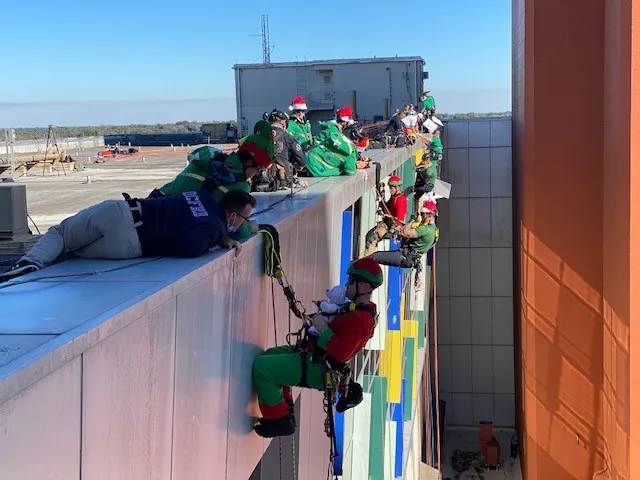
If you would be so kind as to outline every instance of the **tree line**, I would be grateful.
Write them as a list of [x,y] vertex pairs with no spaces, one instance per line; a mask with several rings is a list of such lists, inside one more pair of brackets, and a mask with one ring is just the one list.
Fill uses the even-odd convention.
[[[62,127],[55,127],[55,134],[57,138],[80,137],[132,134],[148,134],[179,133],[200,132],[202,124],[229,123],[235,123],[235,121],[222,122],[218,121],[205,122],[183,121],[173,123],[168,123],[148,125],[144,124],[120,125],[86,126]],[[48,127],[35,127],[31,128],[15,128],[16,140],[39,140],[47,137]],[[0,141],[5,140],[2,135]]]
[[[232,120],[222,122],[218,121],[203,122],[187,121],[181,121],[174,123],[152,124],[154,125],[143,124],[121,125],[91,126],[55,127],[56,138],[80,137],[131,134],[152,134],[200,132],[202,124],[211,123],[236,123]],[[505,117],[511,116],[511,112],[473,113],[464,113],[452,114],[438,113],[437,116],[442,120]],[[16,140],[38,140],[46,138],[48,127],[35,127],[33,128],[15,128]],[[4,140],[3,136],[0,141]]]

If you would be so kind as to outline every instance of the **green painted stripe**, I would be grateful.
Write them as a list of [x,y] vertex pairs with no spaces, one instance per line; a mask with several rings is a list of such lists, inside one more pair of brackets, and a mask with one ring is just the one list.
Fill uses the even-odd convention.
[[384,447],[385,427],[385,423],[387,419],[387,409],[388,405],[386,401],[387,395],[388,382],[386,377],[372,376],[366,375],[363,379],[363,390],[371,392],[371,421],[369,451],[369,480],[384,480],[384,457],[385,451]]
[[412,418],[413,408],[413,394],[414,374],[413,369],[415,353],[415,338],[405,338],[404,348],[403,352],[404,356],[403,368],[405,381],[404,410],[404,420],[409,422]]
[[419,325],[418,338],[418,348],[424,348],[425,342],[425,312],[421,310],[419,311],[412,311],[412,316],[417,320]]

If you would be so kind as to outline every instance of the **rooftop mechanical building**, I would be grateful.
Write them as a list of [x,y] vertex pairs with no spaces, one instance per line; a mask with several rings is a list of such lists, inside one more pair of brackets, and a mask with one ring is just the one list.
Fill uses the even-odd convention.
[[424,70],[425,62],[420,56],[405,57],[348,59],[260,64],[239,64],[234,66],[235,73],[237,116],[240,136],[248,134],[253,125],[262,118],[262,113],[278,108],[286,111],[293,98],[299,95],[304,97],[309,108],[308,115],[314,131],[318,130],[320,122],[332,118],[337,107],[351,105],[359,121],[373,121],[386,119],[393,110],[407,103],[417,103],[427,74]]

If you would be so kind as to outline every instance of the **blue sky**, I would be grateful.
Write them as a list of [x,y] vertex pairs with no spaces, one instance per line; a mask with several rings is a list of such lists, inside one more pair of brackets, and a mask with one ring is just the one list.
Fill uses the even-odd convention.
[[[113,0],[106,2],[71,0],[6,1],[2,9],[3,24],[0,34],[2,70],[0,77],[0,126],[20,126],[46,123],[49,116],[59,119],[56,123],[79,124],[101,122],[101,118],[120,121],[106,123],[133,123],[153,114],[148,110],[155,102],[207,99],[210,105],[217,105],[221,119],[234,115],[234,89],[233,64],[259,61],[261,57],[260,14],[269,14],[273,61],[374,56],[417,55],[425,58],[430,76],[428,84],[436,97],[440,111],[450,112],[510,110],[511,64],[511,0],[407,0],[374,8],[375,1],[326,1],[322,3],[285,0],[270,2],[217,2],[206,0]],[[207,120],[199,117],[211,110],[195,111],[193,102],[171,102],[171,114],[177,119]],[[110,108],[93,102],[113,102]],[[320,4],[328,10],[319,15]]]

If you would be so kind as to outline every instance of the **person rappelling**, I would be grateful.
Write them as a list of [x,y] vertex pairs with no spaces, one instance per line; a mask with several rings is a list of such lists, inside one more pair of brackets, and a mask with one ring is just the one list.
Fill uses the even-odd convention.
[[[270,348],[254,359],[253,367],[253,379],[262,416],[254,427],[257,434],[267,438],[292,435],[296,429],[292,391],[293,386],[323,390],[327,389],[327,374],[348,370],[347,363],[360,351],[372,337],[377,323],[377,307],[371,300],[372,292],[384,283],[381,266],[371,258],[362,258],[352,262],[347,271],[348,278],[345,295],[351,302],[332,316],[330,323],[322,311],[309,318],[314,331],[309,330],[307,341],[295,347],[289,345]],[[343,411],[359,403],[363,397],[360,385],[351,382],[336,406],[337,411]]]
[[392,175],[389,179],[388,184],[390,195],[389,201],[379,200],[379,210],[382,215],[382,220],[376,224],[376,226],[367,232],[366,236],[364,257],[368,256],[376,252],[379,242],[398,234],[404,225],[408,209],[408,200],[401,190],[402,184],[402,179],[396,175]]

